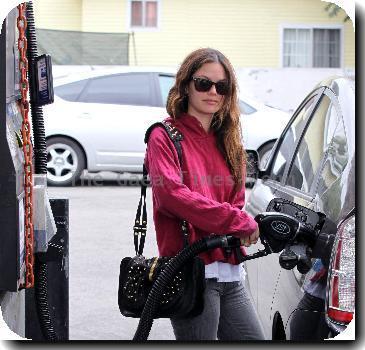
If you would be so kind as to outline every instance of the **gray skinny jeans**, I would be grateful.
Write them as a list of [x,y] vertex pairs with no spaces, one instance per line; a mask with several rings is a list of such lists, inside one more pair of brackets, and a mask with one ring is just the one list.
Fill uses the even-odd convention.
[[228,341],[251,340],[265,340],[264,333],[249,293],[246,289],[242,281],[236,282],[219,282],[215,279],[206,279],[205,302],[203,313],[197,317],[181,319],[171,319],[172,324],[176,340],[181,341],[214,340]]

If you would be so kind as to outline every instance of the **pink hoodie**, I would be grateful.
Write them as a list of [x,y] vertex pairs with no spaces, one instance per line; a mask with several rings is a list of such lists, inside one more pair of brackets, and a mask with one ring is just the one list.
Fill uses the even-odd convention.
[[[155,128],[150,135],[146,156],[146,165],[151,179],[153,196],[153,212],[159,252],[160,256],[174,256],[183,248],[183,240],[181,230],[181,218],[189,222],[189,243],[193,242],[212,233],[219,234],[233,234],[239,237],[248,236],[256,230],[257,224],[252,217],[242,210],[245,199],[245,186],[238,193],[234,189],[234,181],[223,156],[216,146],[216,138],[213,132],[208,133],[204,130],[200,122],[195,117],[185,114],[178,119],[166,118],[183,134],[182,147],[182,181],[177,151],[164,129],[159,127]],[[234,253],[227,257],[222,249],[218,248],[201,254],[205,264],[220,261],[236,264],[238,263]]]

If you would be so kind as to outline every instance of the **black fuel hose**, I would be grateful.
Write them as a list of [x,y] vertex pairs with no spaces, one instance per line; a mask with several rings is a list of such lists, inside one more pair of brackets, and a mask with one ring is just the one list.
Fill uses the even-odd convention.
[[[44,121],[42,107],[35,104],[34,88],[29,88],[30,100],[30,107],[32,116],[33,136],[33,148],[35,156],[35,173],[40,174],[47,174],[47,150],[45,132]],[[35,82],[34,80],[36,76],[35,71],[35,63],[38,56],[34,16],[32,0],[26,3],[27,29],[27,42],[28,46],[27,55],[29,66],[30,87],[35,87]]]
[[149,335],[158,306],[163,292],[168,284],[170,284],[172,280],[180,268],[190,259],[204,251],[219,247],[236,246],[240,244],[240,240],[238,238],[231,236],[209,236],[211,237],[204,238],[186,247],[177,255],[172,259],[156,280],[149,294],[139,322],[138,327],[135,333],[133,340],[138,341],[146,341]]
[[[27,55],[29,67],[30,103],[32,121],[33,135],[33,144],[35,167],[35,174],[47,174],[47,155],[44,122],[42,107],[38,106],[34,103],[35,98],[33,93],[34,89],[34,77],[36,76],[34,71],[37,54],[37,45],[33,7],[32,0],[26,3],[27,31],[27,45],[28,43]],[[58,340],[50,313],[50,308],[48,302],[47,264],[39,260],[35,254],[34,268],[35,276],[35,287],[34,291],[35,296],[37,313],[42,333],[45,339],[49,341],[54,341]]]
[[50,310],[48,300],[48,295],[47,264],[40,262],[36,256],[34,266],[35,276],[35,280],[34,293],[36,301],[36,306],[38,318],[42,334],[44,338],[48,341],[57,341],[58,339],[56,332],[54,328],[52,319],[50,314]]

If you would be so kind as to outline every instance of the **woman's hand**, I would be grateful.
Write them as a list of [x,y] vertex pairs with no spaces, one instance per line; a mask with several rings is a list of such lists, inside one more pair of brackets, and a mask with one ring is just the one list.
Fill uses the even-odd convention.
[[259,229],[257,228],[255,232],[249,236],[245,237],[246,238],[241,238],[241,245],[248,247],[252,244],[256,244],[258,240],[260,233]]

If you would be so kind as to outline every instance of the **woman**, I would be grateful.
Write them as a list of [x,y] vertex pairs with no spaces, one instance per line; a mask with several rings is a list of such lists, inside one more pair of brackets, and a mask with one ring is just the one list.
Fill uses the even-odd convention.
[[[181,220],[186,220],[189,224],[189,243],[211,234],[233,234],[239,237],[245,246],[256,243],[259,236],[259,231],[255,220],[242,210],[245,198],[245,153],[241,142],[240,115],[238,105],[236,81],[233,69],[226,57],[217,50],[207,48],[194,51],[183,62],[177,74],[175,84],[170,91],[167,103],[167,111],[170,116],[166,120],[172,123],[183,135],[181,169],[175,147],[163,128],[155,128],[150,135],[146,157],[146,164],[152,183],[154,218],[159,254],[163,256],[174,256],[183,248],[183,240],[181,230]],[[206,286],[204,312],[197,317],[181,320],[171,319],[175,335],[177,340],[229,340],[264,339],[263,333],[251,301],[242,281],[244,270],[238,261],[236,252],[219,248],[201,254],[205,267]]]

